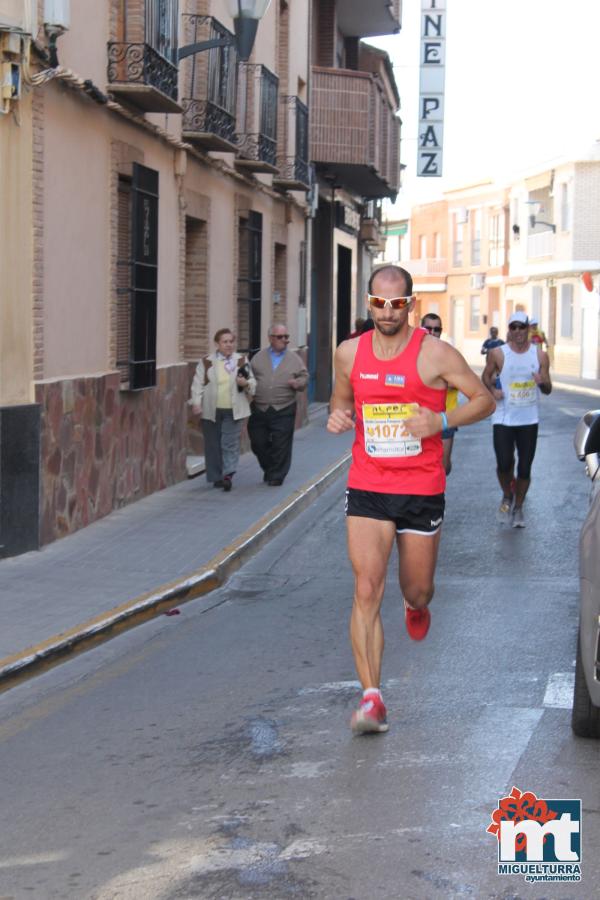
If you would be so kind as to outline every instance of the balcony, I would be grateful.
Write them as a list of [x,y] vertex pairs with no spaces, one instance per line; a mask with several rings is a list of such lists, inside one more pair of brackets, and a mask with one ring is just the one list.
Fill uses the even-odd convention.
[[[184,139],[203,150],[232,151],[237,148],[236,135],[237,67],[237,54],[235,45],[215,48],[196,54],[182,62],[182,103],[183,111],[182,134]],[[184,14],[182,18],[186,44],[223,38],[233,38],[232,33],[213,17]]]
[[313,71],[312,116],[310,132],[311,144],[311,158],[322,176],[334,180],[350,191],[367,199],[388,197],[395,200],[400,180],[399,149],[400,124],[379,79],[373,73],[316,67]]
[[309,189],[310,185],[308,154],[308,107],[296,96],[283,96],[280,101],[279,132],[279,144],[280,152],[277,157],[278,174],[273,178],[273,186],[285,190],[294,190],[305,191]]
[[110,92],[144,112],[182,112],[178,102],[178,69],[174,62],[177,57],[178,0],[162,0],[158,3],[148,0],[124,0],[120,5],[113,32],[116,39],[108,42],[108,65],[107,76]]
[[397,33],[400,29],[401,23],[401,0],[370,0],[369,4],[362,0],[337,0],[336,8],[337,24],[343,36],[362,37],[378,36]]
[[555,235],[552,230],[548,230],[528,235],[527,246],[527,253],[528,259],[536,259],[552,257],[554,253]]
[[420,258],[409,260],[402,264],[410,272],[413,277],[430,276],[440,276],[445,277],[448,273],[448,260],[444,258]]
[[237,117],[238,128],[237,139],[238,156],[234,162],[237,168],[253,172],[277,173],[277,141],[278,77],[263,65],[243,63],[239,65]]

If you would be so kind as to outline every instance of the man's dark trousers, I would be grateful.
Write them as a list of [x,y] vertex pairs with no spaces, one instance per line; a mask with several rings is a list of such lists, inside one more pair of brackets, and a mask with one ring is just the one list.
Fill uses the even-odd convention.
[[296,402],[280,410],[270,407],[262,411],[252,404],[252,412],[248,422],[248,432],[251,444],[251,449],[256,456],[267,480],[283,480],[290,469],[296,412]]

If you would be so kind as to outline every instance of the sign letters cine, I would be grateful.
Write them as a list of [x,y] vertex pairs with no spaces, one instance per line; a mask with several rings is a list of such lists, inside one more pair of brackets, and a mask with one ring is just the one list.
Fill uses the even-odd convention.
[[443,147],[444,93],[445,72],[446,12],[447,0],[421,0],[421,46],[417,175],[423,177],[442,177]]

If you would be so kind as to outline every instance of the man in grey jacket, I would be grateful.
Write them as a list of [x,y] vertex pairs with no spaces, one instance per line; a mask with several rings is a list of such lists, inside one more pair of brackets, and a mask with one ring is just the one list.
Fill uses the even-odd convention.
[[290,338],[286,325],[279,323],[271,326],[269,330],[269,348],[259,351],[252,359],[252,370],[257,382],[248,429],[252,450],[257,457],[264,474],[263,480],[271,486],[278,486],[282,484],[290,468],[296,411],[296,393],[305,389],[308,377],[307,369],[299,356],[288,348]]

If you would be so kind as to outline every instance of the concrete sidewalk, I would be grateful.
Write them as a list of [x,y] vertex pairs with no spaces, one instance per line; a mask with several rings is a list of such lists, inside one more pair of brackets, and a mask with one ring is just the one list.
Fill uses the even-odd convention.
[[325,432],[326,408],[322,403],[311,406],[309,424],[296,432],[291,470],[283,486],[276,488],[265,485],[257,462],[251,452],[243,455],[229,495],[207,483],[203,475],[178,484],[121,509],[82,530],[40,550],[0,561],[0,604],[3,622],[0,632],[0,690],[30,674],[185,601],[206,594],[220,584],[287,521],[303,509],[347,469],[353,433],[335,437]]

